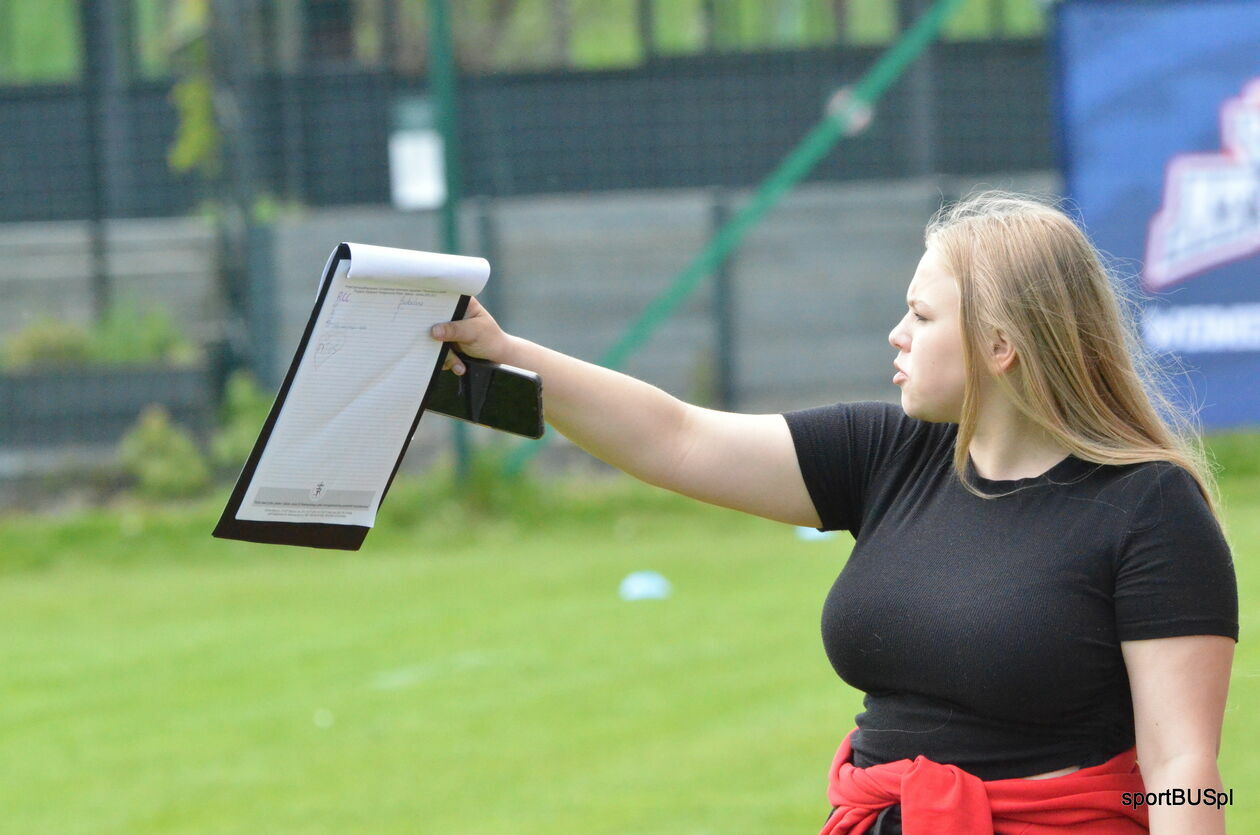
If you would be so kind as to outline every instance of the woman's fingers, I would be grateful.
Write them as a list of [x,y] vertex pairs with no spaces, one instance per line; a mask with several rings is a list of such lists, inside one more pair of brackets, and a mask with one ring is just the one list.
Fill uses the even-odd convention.
[[[460,322],[446,322],[434,326],[431,330],[431,336],[440,341],[459,344],[465,337],[462,331],[466,329],[460,326],[466,323]],[[453,348],[447,352],[443,365],[443,370],[449,370],[458,375],[465,374],[465,365],[460,359]]]
[[[436,324],[431,328],[430,335],[437,340],[457,345],[460,351],[471,356],[492,359],[503,336],[494,320],[484,308],[475,299],[471,299],[465,318]],[[463,375],[466,366],[452,350],[448,354],[443,367]]]
[[431,336],[439,341],[462,344],[467,344],[475,341],[474,335],[470,332],[469,322],[465,320],[450,321],[434,325],[431,330]]
[[430,333],[433,338],[445,342],[456,343],[460,345],[462,350],[474,349],[469,353],[475,353],[475,348],[479,346],[484,336],[485,329],[481,320],[474,318],[464,318],[466,319],[443,322],[433,326]]
[[443,370],[450,370],[457,375],[462,375],[465,370],[464,363],[460,361],[454,351],[448,351],[447,355],[444,361]]

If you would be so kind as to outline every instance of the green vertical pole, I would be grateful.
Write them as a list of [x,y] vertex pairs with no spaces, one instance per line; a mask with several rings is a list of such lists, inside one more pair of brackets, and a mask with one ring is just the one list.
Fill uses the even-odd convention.
[[[448,0],[429,0],[429,91],[433,100],[437,127],[443,141],[444,171],[446,194],[440,217],[442,252],[460,254],[459,211],[462,185],[459,158],[456,70]],[[466,426],[462,422],[452,421],[452,437],[456,458],[457,476],[461,482],[466,482],[470,474],[470,445]]]
[[[662,293],[655,297],[612,347],[597,360],[600,365],[616,369],[687,299],[703,280],[717,271],[751,228],[830,151],[862,111],[873,106],[934,39],[942,25],[964,0],[935,0],[932,6],[917,19],[849,91],[847,105],[834,107],[780,162],[758,187],[748,202],[730,217],[705,246]],[[538,454],[554,433],[550,429],[540,441],[518,445],[504,463],[504,474],[517,476],[534,455]]]

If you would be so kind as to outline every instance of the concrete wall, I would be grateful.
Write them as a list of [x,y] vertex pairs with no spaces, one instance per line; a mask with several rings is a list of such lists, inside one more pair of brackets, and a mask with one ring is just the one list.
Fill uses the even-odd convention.
[[[108,222],[106,238],[113,300],[164,308],[196,338],[209,338],[209,330],[221,315],[221,302],[215,276],[214,235],[208,222],[192,218],[140,220],[119,220]],[[82,222],[0,224],[0,337],[44,316],[86,324],[92,318],[92,264],[88,224]]]
[[[1059,183],[1051,174],[1026,174],[970,180],[940,178],[805,186],[789,194],[749,235],[730,263],[735,307],[735,409],[772,412],[841,400],[896,398],[887,333],[904,312],[904,293],[921,252],[923,226],[942,201],[980,185],[1054,193]],[[462,219],[464,250],[491,258],[493,276],[483,300],[510,332],[595,362],[705,245],[713,231],[714,191],[691,189],[577,194],[466,203]],[[382,207],[346,207],[286,216],[274,225],[270,251],[256,271],[269,306],[260,318],[263,344],[269,346],[272,386],[283,377],[310,313],[320,273],[330,251],[342,240],[429,250],[440,248],[435,213],[402,213]],[[111,222],[109,246],[115,296],[163,306],[197,339],[221,335],[223,308],[215,277],[213,236],[207,224],[194,218]],[[86,225],[68,222],[0,225],[0,336],[42,315],[81,321],[90,319],[90,261]],[[624,370],[691,402],[711,403],[716,387],[716,340],[712,282],[707,282],[630,360]],[[448,447],[450,421],[436,416],[422,422],[412,463],[421,465]],[[733,191],[725,198],[735,208],[748,194]]]
[[[736,301],[736,378],[739,409],[778,409],[830,400],[893,395],[887,333],[903,313],[904,293],[921,252],[923,227],[942,200],[981,184],[1052,193],[1058,184],[1051,174],[994,177],[982,182],[933,179],[804,187],[787,196],[746,239],[731,261]],[[711,235],[713,193],[703,189],[503,199],[489,207],[494,242],[484,239],[476,207],[466,210],[462,223],[465,250],[492,258],[491,283],[484,298],[496,317],[509,331],[587,360],[595,361],[698,252]],[[435,215],[369,209],[327,210],[280,222],[276,231],[274,264],[279,317],[275,374],[283,374],[309,314],[321,268],[334,245],[343,240],[425,249],[438,247]],[[684,398],[705,400],[710,394],[715,344],[712,284],[708,282],[630,361],[625,370]],[[738,192],[730,200],[737,207],[747,196]]]
[[[1053,193],[1059,184],[1051,174],[1028,174],[975,181],[934,179],[807,186],[791,193],[753,230],[731,262],[736,308],[736,408],[741,411],[774,412],[841,400],[896,399],[888,332],[904,313],[905,291],[920,256],[924,225],[943,200],[981,186]],[[482,299],[509,332],[594,362],[697,253],[711,235],[713,195],[708,189],[503,199],[488,208],[491,233],[473,205],[461,221],[466,250],[492,259],[491,283]],[[275,238],[275,275],[279,315],[275,374],[282,376],[309,315],[320,271],[329,252],[341,240],[425,249],[437,247],[437,227],[433,214],[403,214],[386,210],[323,211],[280,223]],[[691,402],[708,402],[714,390],[715,338],[712,285],[708,283],[632,357],[624,370]],[[422,422],[414,458],[424,460],[447,443],[449,420],[436,417]],[[747,194],[730,194],[737,207]]]

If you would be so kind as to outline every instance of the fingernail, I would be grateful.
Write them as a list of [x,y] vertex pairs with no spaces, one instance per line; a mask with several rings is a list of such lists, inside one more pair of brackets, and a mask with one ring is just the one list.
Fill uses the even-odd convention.
[[463,375],[465,370],[464,365],[460,364],[455,365],[453,370],[456,375]]
[[435,325],[432,329],[433,336],[438,337],[444,337],[446,334],[446,330],[445,326],[441,325]]

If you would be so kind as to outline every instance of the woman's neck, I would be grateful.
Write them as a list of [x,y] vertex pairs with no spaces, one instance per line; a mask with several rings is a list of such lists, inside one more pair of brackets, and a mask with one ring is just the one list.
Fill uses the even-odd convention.
[[1052,468],[1070,454],[1053,437],[1020,413],[1005,398],[990,398],[990,406],[982,407],[977,423],[976,431],[969,445],[968,450],[978,475],[989,480],[1012,480],[1039,476]]

